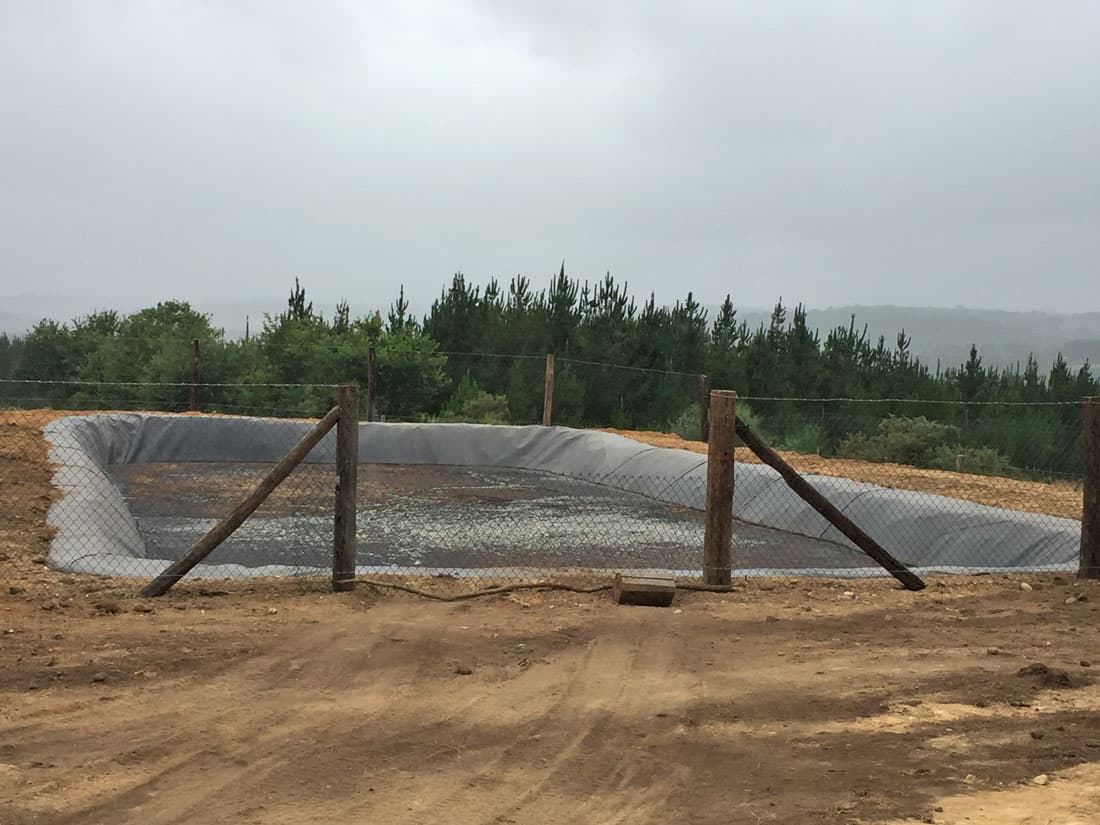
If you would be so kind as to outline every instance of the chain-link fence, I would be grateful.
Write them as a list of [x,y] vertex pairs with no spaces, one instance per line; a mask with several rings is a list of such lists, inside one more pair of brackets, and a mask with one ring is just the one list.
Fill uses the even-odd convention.
[[[304,406],[333,406],[336,387],[320,385],[198,386],[201,397],[221,399],[204,405],[201,415],[179,414],[190,407],[192,386],[184,384],[53,382],[24,380],[0,382],[4,402],[0,410],[0,563],[13,587],[49,588],[58,576],[102,576],[130,583],[134,591],[184,553],[253,490],[285,452],[310,428],[310,422],[297,417]],[[328,437],[281,483],[250,518],[208,557],[196,575],[213,578],[288,577],[307,588],[324,587],[331,577],[335,474],[334,440]],[[199,422],[233,421],[246,438],[229,436],[191,450],[187,431],[174,432],[163,425],[172,419]],[[274,401],[256,407],[246,402],[251,393],[267,392]]]
[[[910,400],[786,399],[740,397],[737,414],[797,471],[809,479],[837,506],[905,564],[931,571],[981,573],[1076,569],[1082,509],[1083,457],[1081,403],[1027,404],[936,402]],[[735,516],[839,545],[819,574],[835,568],[850,575],[868,567],[868,560],[783,484],[768,468],[758,468],[735,495]],[[736,455],[749,472],[761,459],[742,447]],[[773,565],[786,571],[802,565]]]
[[699,575],[704,520],[702,508],[676,503],[675,498],[691,499],[691,480],[669,483],[668,479],[610,473],[561,473],[496,466],[361,464],[359,554],[360,570],[370,575],[390,574],[488,579],[605,578],[616,571],[666,571],[694,577]]
[[[411,576],[444,588],[488,581],[540,579],[603,580],[616,571],[658,572],[696,579],[701,574],[706,502],[706,444],[647,432],[626,440],[613,435],[556,430],[462,427],[456,414],[406,427],[366,424],[360,445],[357,570],[363,577]],[[181,555],[233,508],[312,425],[303,410],[327,411],[336,401],[332,385],[199,385],[199,415],[178,415],[194,398],[190,384],[107,384],[27,381],[0,381],[0,487],[0,562],[11,587],[48,586],[52,575],[96,575],[132,581],[135,589]],[[904,401],[801,400],[740,397],[738,416],[844,513],[900,560],[919,571],[977,573],[1076,569],[1082,501],[1081,405],[1077,404],[957,404]],[[190,575],[204,579],[278,577],[310,589],[330,586],[336,473],[334,438],[323,440],[249,520]],[[742,446],[736,451],[732,575],[858,577],[887,575],[754,455]],[[697,404],[698,382],[666,375],[670,409]],[[588,382],[608,384],[613,374],[627,384],[632,371],[565,362]],[[498,359],[510,367],[531,361],[541,400],[544,359]],[[470,362],[488,370],[488,358],[470,356]],[[360,392],[363,419],[367,418],[367,392]],[[144,411],[142,416],[113,416],[115,412]],[[681,450],[652,450],[649,445],[678,446]]]
[[[323,385],[204,385],[136,383],[3,381],[4,448],[0,468],[5,522],[26,528],[5,530],[3,564],[13,587],[50,586],[51,574],[103,576],[128,581],[135,590],[181,556],[245,497],[310,425],[300,410],[333,404],[336,387]],[[704,515],[698,505],[686,506],[669,498],[669,481],[602,470],[569,474],[516,467],[430,464],[419,454],[415,463],[361,461],[358,490],[358,568],[360,575],[430,578],[439,586],[453,580],[557,578],[590,581],[620,569],[692,571],[698,569]],[[291,578],[306,588],[327,588],[331,572],[335,475],[333,438],[322,441],[250,518],[191,573],[191,578]],[[274,406],[234,403],[264,392],[278,395]],[[200,400],[198,414],[185,413],[196,395]]]

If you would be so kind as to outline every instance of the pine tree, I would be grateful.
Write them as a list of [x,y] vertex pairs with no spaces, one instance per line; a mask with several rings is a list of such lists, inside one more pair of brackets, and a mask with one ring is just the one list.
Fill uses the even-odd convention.
[[1051,401],[1071,401],[1078,400],[1076,384],[1072,373],[1062,354],[1058,353],[1048,377],[1048,387]]
[[334,333],[339,334],[346,333],[350,327],[350,307],[346,300],[343,300],[337,304],[331,328]]
[[409,304],[405,297],[404,288],[403,283],[399,289],[399,295],[395,303],[391,303],[387,320],[387,329],[391,332],[398,332],[415,323],[408,314]]
[[566,276],[564,260],[558,275],[552,280],[547,293],[546,304],[549,328],[549,344],[551,351],[563,355],[568,355],[576,335],[581,316],[581,312],[578,303],[579,284]]
[[285,315],[288,319],[297,320],[305,320],[313,317],[313,306],[311,301],[307,303],[305,289],[301,287],[298,278],[295,278],[295,285],[288,300],[288,308]]
[[982,365],[982,360],[978,353],[977,347],[972,344],[967,362],[961,368],[958,378],[958,382],[961,398],[965,401],[974,401],[982,399],[988,378],[988,373]]

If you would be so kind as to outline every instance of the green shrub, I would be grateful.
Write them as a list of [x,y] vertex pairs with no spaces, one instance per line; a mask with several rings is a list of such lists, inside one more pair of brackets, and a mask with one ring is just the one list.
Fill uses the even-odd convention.
[[[811,453],[815,453],[820,442],[820,431],[818,427],[812,426],[803,428],[785,440],[777,440],[768,433],[761,417],[757,415],[747,403],[737,402],[736,413],[738,419],[776,448]],[[670,430],[685,440],[699,441],[701,436],[700,423],[700,410],[698,404],[691,404],[682,411],[672,423]],[[742,446],[738,439],[738,446]]]
[[880,422],[875,434],[856,433],[849,436],[840,443],[837,454],[842,457],[878,462],[886,462],[946,470],[956,470],[957,456],[963,456],[963,470],[970,473],[1002,476],[1009,468],[1009,458],[992,447],[964,447],[960,445],[960,434],[958,428],[921,417],[912,418],[894,417]]
[[[784,437],[779,437],[769,432],[766,421],[753,410],[747,403],[738,402],[736,406],[737,417],[775,449],[814,454],[819,450],[823,440],[821,428],[816,425],[805,425]],[[685,440],[699,441],[701,436],[699,404],[692,404],[684,409],[671,424],[670,430]],[[737,445],[743,446],[738,438]]]
[[923,416],[915,418],[893,417],[881,421],[875,434],[855,433],[842,440],[838,446],[838,456],[876,462],[887,462],[929,467],[942,455],[944,450],[959,442],[959,430],[952,426],[929,420]]
[[509,410],[507,397],[500,395],[493,395],[483,391],[478,395],[468,400],[461,409],[460,415],[463,420],[483,424],[509,424]]
[[692,404],[681,412],[674,421],[671,428],[672,432],[686,440],[699,441],[701,436],[700,410],[698,404]]
[[817,425],[803,425],[776,442],[776,449],[810,455],[819,453],[824,440],[824,434],[822,428]]
[[763,419],[759,416],[755,412],[748,403],[740,401],[736,404],[736,415],[743,423],[756,433],[767,440],[766,431]]
[[623,430],[630,430],[635,428],[631,415],[627,411],[621,399],[613,411],[609,425],[611,428]]
[[446,421],[457,421],[488,424],[509,424],[509,410],[508,399],[503,395],[493,395],[481,389],[476,382],[466,375],[459,383],[441,414],[440,419]]
[[995,449],[986,447],[979,448],[969,447],[947,446],[938,451],[935,458],[930,466],[936,469],[949,470],[957,470],[957,457],[962,456],[962,472],[986,475],[1005,475],[1009,468],[1009,461],[1007,457]]

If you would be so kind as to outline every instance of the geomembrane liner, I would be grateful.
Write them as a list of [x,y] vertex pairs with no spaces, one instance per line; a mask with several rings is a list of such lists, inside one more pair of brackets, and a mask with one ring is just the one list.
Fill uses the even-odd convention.
[[[358,572],[414,568],[426,573],[460,570],[468,576],[489,565],[494,572],[561,566],[669,571],[698,576],[702,556],[701,521],[690,516],[705,509],[706,459],[690,451],[651,447],[617,435],[561,427],[364,423],[360,424],[360,486],[379,466],[409,466],[455,487],[475,476],[498,491],[496,500],[470,500],[463,509],[438,505],[415,511],[420,495],[389,515],[360,503]],[[181,551],[166,538],[175,529],[181,547],[217,521],[210,513],[193,522],[192,535],[180,528],[187,514],[155,511],[136,495],[135,464],[157,472],[157,466],[194,465],[192,470],[215,477],[230,465],[264,465],[276,462],[315,425],[310,422],[260,418],[134,414],[70,415],[44,427],[63,497],[50,508],[48,522],[57,529],[47,560],[54,569],[122,576],[154,577]],[[808,475],[806,479],[900,560],[921,572],[1069,570],[1077,566],[1080,522],[842,479]],[[885,574],[789,489],[774,470],[764,465],[736,463],[734,574],[862,576]],[[256,536],[260,526],[245,523],[239,534],[190,575],[226,578],[254,575],[316,574],[331,569],[331,546],[317,546],[314,555],[291,559],[276,541]],[[312,529],[331,536],[332,497],[314,514],[296,511],[284,514],[277,528],[284,537],[316,518]],[[336,434],[331,431],[306,459],[307,466],[334,464]],[[674,538],[656,539],[669,519],[677,523]],[[447,540],[473,527],[476,541]],[[430,535],[413,529],[426,521],[436,522]],[[571,543],[555,557],[554,536]],[[133,512],[122,489],[135,500]]]

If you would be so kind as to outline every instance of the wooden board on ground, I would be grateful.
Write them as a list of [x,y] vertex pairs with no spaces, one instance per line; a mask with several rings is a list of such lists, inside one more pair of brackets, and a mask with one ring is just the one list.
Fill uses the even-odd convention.
[[672,604],[677,589],[674,577],[625,575],[616,574],[613,590],[614,600],[619,604],[627,604],[666,607]]

